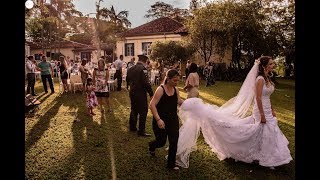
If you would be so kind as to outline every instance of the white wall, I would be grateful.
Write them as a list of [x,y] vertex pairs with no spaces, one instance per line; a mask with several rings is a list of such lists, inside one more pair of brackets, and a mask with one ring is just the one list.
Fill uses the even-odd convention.
[[[74,48],[60,48],[60,51],[63,55],[68,56],[72,59],[74,59],[74,57],[75,59],[74,54],[72,50]],[[38,54],[42,54],[42,49],[34,49],[30,50],[30,55]],[[45,51],[44,55],[45,55],[47,54],[45,53],[50,51],[50,49],[45,49]],[[54,51],[52,48],[51,53],[54,53]],[[51,60],[51,58],[46,58],[49,60]],[[58,52],[58,49],[55,51]]]
[[132,57],[133,56],[125,56],[125,44],[128,43],[134,43],[134,56],[137,62],[138,58],[137,55],[142,54],[142,43],[145,42],[166,41],[165,40],[181,41],[181,36],[178,34],[170,34],[168,35],[156,35],[142,36],[130,37],[126,37],[125,40],[118,40],[116,44],[116,53],[118,58],[121,54],[124,56],[124,60],[125,62],[129,62]]

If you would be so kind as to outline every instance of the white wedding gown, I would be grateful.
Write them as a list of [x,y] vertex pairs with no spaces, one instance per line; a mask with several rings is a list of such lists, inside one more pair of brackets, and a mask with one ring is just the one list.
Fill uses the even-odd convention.
[[[210,146],[212,150],[220,160],[224,160],[226,158],[232,158],[239,161],[250,163],[258,159],[260,166],[272,167],[289,163],[292,159],[288,146],[288,141],[281,131],[278,126],[276,117],[273,117],[271,107],[270,96],[274,90],[273,84],[268,87],[264,84],[262,92],[262,104],[266,119],[266,123],[260,123],[260,114],[254,97],[252,115],[242,118],[230,114],[223,111],[220,107],[209,104],[205,104],[200,98],[191,98],[184,101],[180,108],[179,115],[183,124],[179,131],[179,136],[176,162],[180,167],[189,168],[189,156],[192,151],[196,150],[196,142],[201,130],[206,143]],[[257,79],[262,78],[260,75]]]

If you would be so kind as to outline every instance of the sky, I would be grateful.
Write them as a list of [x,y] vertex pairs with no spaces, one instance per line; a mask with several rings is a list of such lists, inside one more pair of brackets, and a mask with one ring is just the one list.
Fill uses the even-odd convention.
[[[109,8],[113,5],[116,12],[117,13],[124,10],[130,11],[129,12],[128,18],[131,23],[131,28],[134,28],[150,21],[151,20],[143,17],[147,14],[147,12],[155,2],[162,0],[103,0],[104,1],[100,3],[100,8],[106,7]],[[83,13],[83,15],[85,15],[89,13],[94,13],[96,12],[96,8],[95,3],[96,5],[97,0],[72,0],[75,5],[76,9]],[[163,0],[161,1],[165,3],[170,4],[175,8],[182,8],[186,9],[190,6],[189,5],[190,0]],[[90,15],[91,18],[95,15]]]

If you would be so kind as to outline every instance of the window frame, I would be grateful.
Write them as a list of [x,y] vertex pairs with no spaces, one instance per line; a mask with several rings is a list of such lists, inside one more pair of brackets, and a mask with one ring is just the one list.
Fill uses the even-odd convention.
[[151,46],[152,42],[142,42],[142,52],[144,52],[144,55],[150,55],[151,53]]
[[134,56],[135,52],[134,51],[134,43],[125,43],[125,56]]

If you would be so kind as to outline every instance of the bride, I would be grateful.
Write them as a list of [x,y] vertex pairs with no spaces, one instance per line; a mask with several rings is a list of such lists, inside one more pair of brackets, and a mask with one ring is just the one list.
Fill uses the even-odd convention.
[[[269,77],[275,64],[270,56],[263,56],[258,59],[248,74],[236,97],[232,98],[220,107],[215,105],[205,104],[200,98],[191,98],[184,101],[180,108],[179,115],[183,124],[179,131],[178,147],[176,157],[176,164],[185,168],[189,168],[189,156],[191,152],[196,150],[196,142],[201,129],[205,141],[220,160],[231,158],[248,163],[258,161],[260,165],[274,169],[274,167],[289,163],[292,159],[288,146],[289,142],[278,127],[277,120],[270,101],[270,96],[274,90],[274,84]],[[249,111],[253,103],[252,114],[248,116]]]

